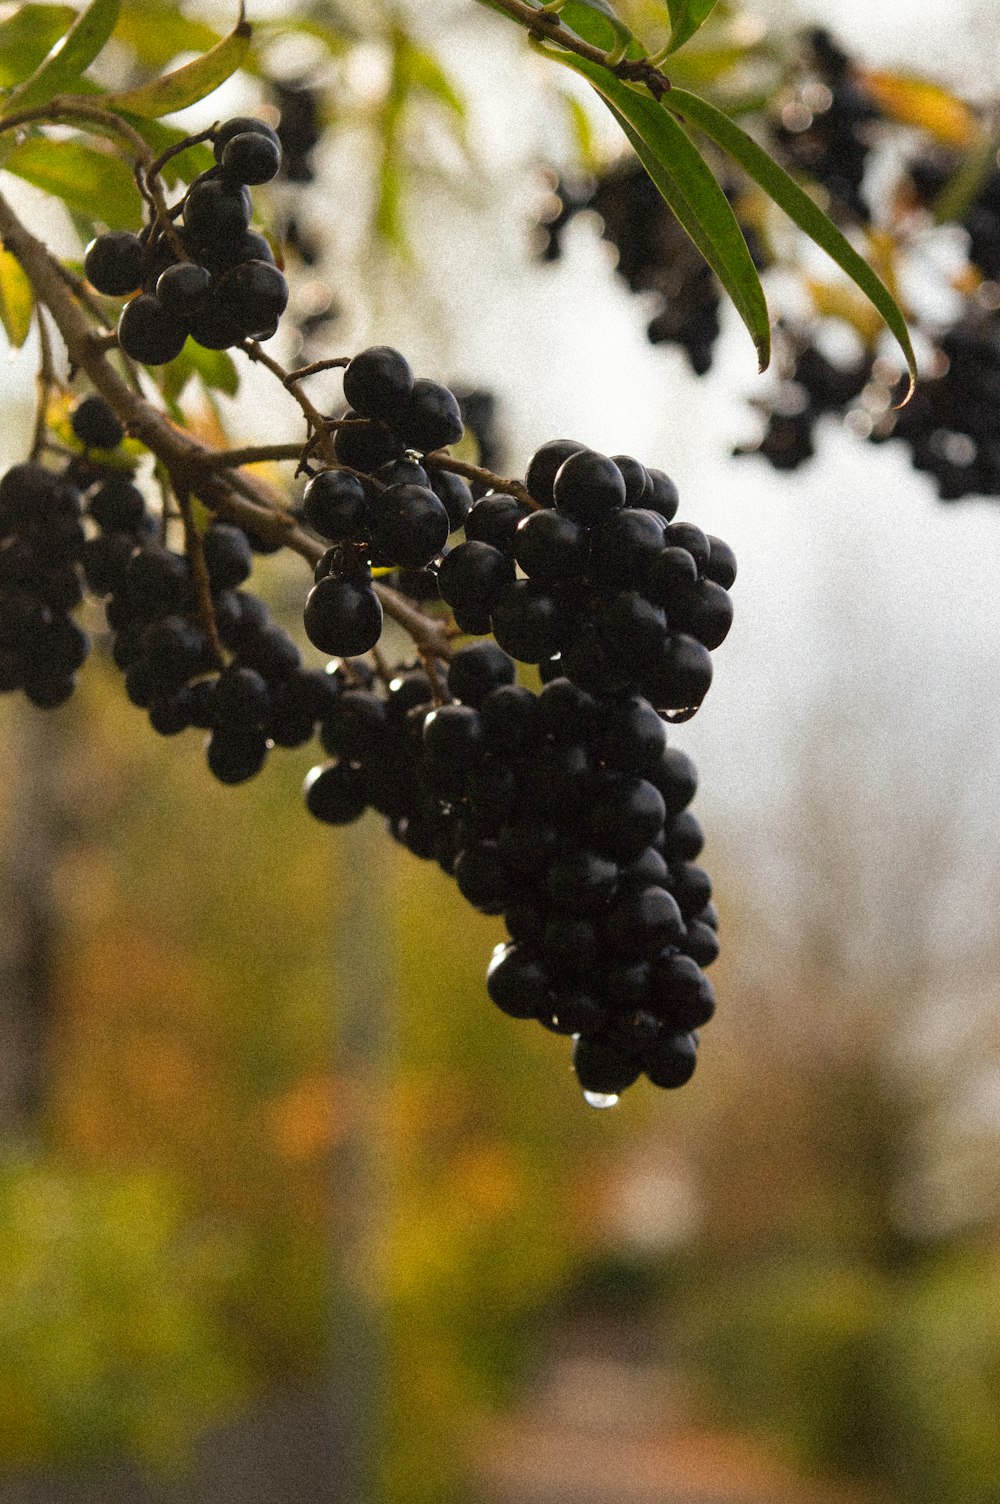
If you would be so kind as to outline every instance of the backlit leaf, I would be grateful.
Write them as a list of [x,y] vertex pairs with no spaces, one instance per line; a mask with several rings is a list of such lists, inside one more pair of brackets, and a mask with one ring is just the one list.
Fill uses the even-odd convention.
[[3,163],[6,169],[44,191],[62,199],[70,209],[92,220],[101,221],[113,229],[136,227],[141,218],[141,200],[130,168],[116,156],[75,141],[57,141],[32,136],[15,146]]
[[33,291],[27,277],[16,258],[7,250],[0,250],[0,319],[12,347],[21,348],[29,333],[34,305]]
[[58,94],[76,87],[86,69],[100,53],[115,27],[119,12],[119,0],[91,0],[91,4],[79,14],[74,24],[27,79],[14,91],[7,101],[8,109],[25,109],[43,104]]
[[205,53],[174,71],[132,90],[106,96],[105,103],[110,108],[148,118],[155,118],[184,109],[208,96],[240,67],[248,52],[251,34],[251,26],[242,17],[233,31]]
[[943,143],[961,150],[969,148],[980,139],[982,132],[977,118],[969,106],[943,87],[923,78],[875,70],[863,70],[860,75],[864,87],[875,99],[883,113],[903,124],[916,126]]
[[903,349],[910,374],[910,393],[916,380],[916,360],[905,319],[894,298],[873,270],[806,192],[760,146],[729,118],[706,100],[680,89],[673,89],[664,98],[664,105],[685,119],[691,121],[746,171],[804,232],[840,266],[875,306]]
[[71,6],[28,3],[0,23],[0,87],[7,88],[20,83],[34,71],[65,33],[76,17],[76,12]]
[[668,9],[672,26],[669,47],[671,52],[676,51],[697,32],[714,8],[718,0],[668,0]]

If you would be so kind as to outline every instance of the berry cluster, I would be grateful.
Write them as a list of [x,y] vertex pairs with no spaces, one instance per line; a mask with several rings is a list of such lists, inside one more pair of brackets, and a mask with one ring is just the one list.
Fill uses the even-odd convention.
[[[411,852],[439,863],[473,907],[505,918],[509,939],[495,951],[487,976],[488,993],[501,1010],[574,1037],[573,1067],[589,1102],[607,1106],[643,1073],[659,1086],[680,1086],[694,1071],[699,1029],[714,1013],[714,993],[703,972],[719,953],[710,881],[697,862],[703,834],[687,808],[695,789],[695,770],[684,754],[668,746],[660,711],[697,706],[711,678],[709,651],[728,631],[735,561],[725,544],[673,519],[678,497],[667,476],[620,455],[614,461],[567,440],[546,444],[534,455],[519,494],[534,499],[534,511],[512,495],[490,492],[474,504],[464,480],[419,460],[461,431],[451,392],[415,378],[399,353],[377,346],[349,363],[344,387],[358,417],[339,431],[373,470],[324,470],[306,487],[305,517],[332,540],[305,608],[309,636],[341,661],[306,670],[295,643],[246,586],[253,568],[253,541],[241,527],[215,519],[197,535],[186,513],[186,552],[169,547],[170,516],[153,518],[122,448],[123,426],[99,396],[78,403],[71,422],[82,449],[59,475],[35,463],[13,467],[0,482],[0,684],[51,707],[68,697],[88,640],[69,614],[87,589],[102,600],[126,694],[160,735],[202,730],[209,769],[224,784],[239,784],[259,772],[271,748],[304,746],[318,732],[329,759],[306,778],[306,806],[322,822],[346,824],[372,806]],[[447,664],[428,656],[390,677],[361,660],[382,626],[378,596],[362,579],[375,565],[410,572],[455,604],[459,628],[492,631],[495,639],[462,647]],[[542,666],[540,693],[517,683],[514,654]],[[450,528],[465,523],[467,539],[441,557]],[[327,612],[335,591],[341,611],[335,632]],[[366,599],[378,607],[378,622],[365,618]]]
[[426,378],[415,378],[406,358],[390,347],[376,345],[354,356],[344,372],[344,393],[351,406],[334,440],[337,459],[347,468],[323,470],[309,481],[303,499],[305,521],[332,545],[317,567],[315,584],[305,603],[305,634],[321,651],[345,658],[362,654],[377,645],[382,629],[382,607],[371,586],[372,566],[421,571],[442,553],[450,533],[462,525],[473,501],[466,481],[447,471],[428,472],[418,457],[458,441],[464,430],[457,400],[448,388]]
[[1000,388],[1000,313],[979,310],[969,313],[952,326],[940,340],[940,348],[948,362],[946,374],[921,381],[909,404],[892,415],[891,436],[902,439],[910,448],[913,468],[934,475],[941,500],[952,501],[969,496],[1000,496],[1000,446],[997,421],[997,393]]
[[669,343],[683,348],[696,375],[706,374],[712,363],[714,344],[720,331],[719,313],[720,295],[717,281],[637,159],[630,158],[613,166],[591,185],[558,182],[554,190],[559,206],[558,214],[543,227],[541,255],[552,262],[561,256],[561,235],[566,226],[579,211],[590,207],[602,217],[603,235],[618,251],[617,271],[633,293],[653,292],[660,295],[660,306],[647,327],[647,336],[652,344]]
[[146,365],[161,365],[179,355],[188,336],[208,349],[226,349],[248,338],[266,340],[274,334],[288,300],[288,286],[265,237],[251,230],[252,202],[249,186],[271,181],[281,166],[281,151],[276,132],[259,120],[237,116],[219,127],[214,138],[215,166],[194,180],[178,208],[183,222],[169,234],[155,221],[138,234],[115,231],[98,236],[87,248],[84,265],[88,281],[102,294],[130,297],[119,317],[118,340],[125,353]]
[[592,1105],[608,1105],[643,1073],[663,1088],[683,1085],[694,1071],[699,1029],[714,1014],[714,992],[703,971],[719,954],[709,876],[695,863],[704,841],[699,823],[686,809],[695,791],[696,772],[685,754],[667,746],[663,722],[649,703],[637,695],[592,695],[564,678],[553,679],[537,695],[515,682],[515,664],[496,644],[486,642],[459,650],[447,670],[450,703],[433,705],[431,681],[421,669],[400,670],[383,699],[366,675],[340,693],[320,731],[331,761],[313,769],[305,783],[306,805],[319,820],[347,824],[371,805],[383,815],[393,836],[420,857],[436,860],[471,904],[487,914],[503,914],[511,940],[497,947],[487,973],[488,993],[501,1011],[574,1037],[573,1064]]
[[735,577],[735,562],[729,546],[692,525],[673,521],[679,503],[675,485],[662,471],[646,468],[627,455],[608,458],[569,440],[556,440],[539,448],[529,464],[524,485],[538,507],[532,511],[511,495],[491,493],[476,502],[465,521],[465,540],[444,556],[438,568],[438,586],[463,632],[492,635],[508,655],[520,661],[540,665],[543,678],[565,676],[582,689],[599,694],[639,692],[664,711],[689,714],[702,702],[712,678],[711,651],[725,640],[733,617],[728,590]]
[[850,58],[837,46],[828,32],[818,27],[807,33],[806,40],[811,76],[803,82],[794,100],[785,102],[775,132],[776,154],[790,166],[805,172],[828,191],[834,206],[846,210],[857,220],[867,225],[872,215],[860,192],[871,147],[870,126],[881,114],[873,99],[857,82]]
[[77,568],[85,544],[80,491],[69,474],[59,475],[33,462],[12,466],[0,480],[0,692],[20,690],[39,708],[52,708],[64,702],[74,690],[75,675],[88,654],[89,640],[70,614],[83,598]]
[[762,434],[755,442],[737,447],[736,455],[757,454],[768,460],[775,469],[786,471],[795,469],[815,454],[814,434],[818,419],[827,414],[840,413],[859,396],[871,378],[871,358],[866,358],[846,367],[836,366],[811,343],[804,342],[789,361],[787,377],[780,391],[780,399],[771,406],[759,399],[756,404],[766,412],[766,423]]

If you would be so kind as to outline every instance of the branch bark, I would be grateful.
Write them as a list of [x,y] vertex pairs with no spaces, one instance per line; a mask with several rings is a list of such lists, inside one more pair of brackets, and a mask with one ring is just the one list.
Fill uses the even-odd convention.
[[[0,193],[0,240],[21,265],[39,301],[48,309],[64,341],[72,367],[85,370],[93,384],[128,428],[161,462],[178,486],[196,495],[221,516],[291,549],[314,565],[328,546],[297,522],[266,487],[249,475],[220,471],[216,451],[173,424],[165,414],[125,382],[108,359],[103,346],[103,336],[94,329],[64,279],[60,265],[44,243],[29,231]],[[419,647],[441,658],[451,657],[450,636],[445,622],[425,615],[392,588],[377,583],[373,586],[386,614],[402,625]]]

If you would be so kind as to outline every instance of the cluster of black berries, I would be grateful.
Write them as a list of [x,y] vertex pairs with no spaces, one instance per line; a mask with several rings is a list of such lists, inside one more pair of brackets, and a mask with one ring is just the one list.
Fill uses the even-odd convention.
[[880,118],[880,111],[872,98],[856,80],[851,59],[837,46],[828,32],[818,27],[805,35],[811,77],[802,83],[796,98],[784,104],[775,131],[776,155],[789,166],[805,172],[829,192],[835,211],[838,206],[864,224],[872,217],[860,191],[872,142],[870,132],[872,122]]
[[[968,260],[989,280],[1000,281],[1000,167],[994,167],[986,176],[959,222],[969,237]],[[938,197],[961,167],[963,160],[959,154],[945,147],[936,147],[923,153],[909,164],[907,170],[909,185],[918,204],[930,209]]]
[[949,362],[945,374],[921,381],[907,406],[892,414],[886,436],[902,439],[910,448],[913,468],[934,475],[941,500],[952,501],[969,496],[1000,496],[1000,425],[997,417],[1000,388],[1000,313],[981,310],[968,313],[941,337],[939,347]]
[[733,618],[728,591],[735,577],[735,562],[729,546],[692,525],[673,521],[679,503],[675,485],[661,470],[648,469],[627,455],[608,458],[569,440],[556,440],[539,448],[528,466],[524,485],[538,507],[533,511],[512,495],[492,493],[477,501],[465,520],[465,540],[443,556],[437,571],[441,596],[451,606],[459,628],[471,634],[491,633],[506,652],[519,661],[540,665],[543,678],[564,676],[582,689],[599,694],[639,692],[664,712],[692,712],[703,700],[713,676],[710,652],[725,639]]
[[280,169],[281,151],[276,132],[259,120],[237,116],[219,127],[214,139],[216,166],[194,180],[179,207],[183,223],[170,234],[154,222],[140,234],[113,232],[98,236],[87,249],[84,266],[87,278],[98,291],[112,296],[131,296],[120,316],[117,335],[123,351],[146,365],[164,364],[179,355],[188,336],[208,349],[227,349],[246,338],[267,339],[274,334],[288,299],[288,286],[265,237],[251,230],[252,202],[249,185],[270,181]]
[[237,784],[259,773],[272,746],[297,747],[310,740],[328,708],[333,691],[331,679],[321,671],[303,669],[299,649],[259,597],[240,588],[250,576],[254,556],[243,529],[215,521],[202,536],[216,642],[204,617],[188,557],[152,540],[122,534],[119,517],[115,531],[104,531],[93,547],[100,550],[99,568],[88,561],[88,582],[95,594],[107,596],[106,617],[113,634],[113,658],[125,675],[125,689],[131,702],[147,711],[152,727],[162,735],[173,735],[192,727],[208,732],[206,752],[209,769],[222,783]]
[[312,770],[305,783],[306,806],[320,820],[346,824],[371,806],[385,816],[391,833],[419,857],[436,860],[471,904],[487,914],[503,914],[511,940],[497,948],[487,974],[488,993],[502,1011],[574,1037],[575,1074],[594,1105],[607,1105],[644,1072],[657,1086],[676,1087],[689,1080],[695,1065],[699,1029],[714,1014],[714,992],[703,971],[719,954],[709,876],[695,863],[704,841],[698,821],[686,810],[697,784],[693,765],[683,753],[667,746],[663,722],[649,703],[637,695],[593,695],[560,677],[549,682],[538,696],[515,682],[515,663],[493,643],[478,643],[457,652],[446,672],[451,702],[434,706],[430,680],[421,669],[401,670],[383,698],[366,674],[340,693],[320,731],[331,761]]
[[794,469],[815,455],[814,433],[818,419],[827,414],[840,413],[859,396],[871,378],[871,358],[864,358],[848,366],[835,365],[812,344],[805,341],[791,359],[787,378],[770,406],[764,399],[755,399],[754,405],[766,412],[766,423],[760,438],[735,450],[736,455],[756,454],[768,460],[775,469],[786,471]]
[[604,235],[618,250],[617,271],[633,293],[655,292],[660,295],[660,306],[646,329],[651,344],[672,343],[684,349],[695,374],[705,374],[711,366],[714,344],[720,332],[719,312],[720,294],[717,281],[637,159],[631,157],[615,165],[590,184],[558,182],[554,191],[559,205],[558,214],[543,227],[541,255],[552,262],[561,256],[561,234],[572,218],[584,208],[591,208],[601,215]]
[[352,358],[344,373],[344,393],[351,406],[334,440],[337,457],[346,468],[321,471],[308,482],[303,501],[305,521],[332,545],[317,567],[315,584],[306,601],[304,617],[307,636],[320,650],[340,657],[354,657],[376,646],[382,630],[382,607],[371,586],[373,566],[421,571],[443,552],[450,533],[462,525],[473,501],[467,483],[448,471],[428,472],[418,457],[458,441],[464,430],[457,400],[449,389],[429,379],[415,377],[405,357],[390,347],[376,345]]
[[281,174],[284,179],[296,183],[311,183],[315,175],[311,155],[321,138],[320,101],[316,90],[304,83],[276,83],[273,88],[280,114],[276,129],[282,152]]
[[89,641],[70,613],[81,602],[82,594],[77,566],[85,544],[80,491],[71,478],[30,462],[13,466],[0,480],[0,692],[22,690],[34,705],[48,709],[63,703],[74,690],[75,675],[87,656]]

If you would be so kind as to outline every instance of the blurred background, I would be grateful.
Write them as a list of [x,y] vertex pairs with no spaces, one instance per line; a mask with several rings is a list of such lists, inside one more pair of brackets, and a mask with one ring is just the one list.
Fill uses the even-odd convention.
[[[434,16],[315,6],[315,29],[352,38],[346,63],[328,48],[323,67],[354,101],[380,98],[381,42],[394,15],[425,31],[464,101],[461,133],[430,112],[409,135],[409,175],[397,185],[387,117],[361,110],[311,148],[312,185],[275,190],[287,233],[330,238],[322,266],[299,265],[299,351],[337,353],[376,340],[400,345],[420,371],[493,397],[493,468],[516,475],[538,444],[569,432],[603,452],[631,452],[678,480],[682,514],[737,550],[736,622],[702,713],[670,735],[700,766],[699,814],[722,917],[723,955],[713,976],[720,1002],[691,1085],[674,1096],[639,1085],[610,1113],[584,1107],[562,1041],[490,1007],[482,976],[503,924],[472,912],[445,878],[385,838],[376,818],[333,832],[306,817],[297,791],[313,756],[287,752],[238,790],[208,779],[196,735],[160,740],[123,696],[114,668],[96,652],[70,705],[49,713],[0,702],[0,1504],[298,1504],[385,1499],[393,1504],[995,1504],[1000,1498],[1000,776],[1000,624],[996,506],[982,499],[944,507],[898,443],[870,446],[823,419],[814,461],[786,475],[731,451],[753,433],[754,351],[726,311],[711,373],[695,378],[681,350],[647,343],[643,303],[624,289],[592,214],[572,221],[557,264],[537,256],[537,215],[581,110],[598,147],[614,136],[578,90],[564,95],[504,22],[457,0]],[[978,99],[1000,94],[1000,26],[990,3],[929,11],[914,0],[792,0],[758,7],[756,25],[776,31],[821,22],[870,66],[919,69]],[[296,411],[249,371],[237,398],[215,393],[198,420],[248,442],[291,437]],[[3,365],[3,463],[21,459],[31,425],[32,345]],[[308,39],[282,37],[287,0],[269,0],[273,71],[289,82],[319,67]],[[301,561],[263,560],[257,586],[293,626],[306,583]],[[184,118],[194,127],[237,110],[274,107],[262,80],[241,78]],[[228,26],[224,13],[145,7],[166,59],[194,45],[170,20]],[[71,255],[72,229],[22,186],[20,201]]]

